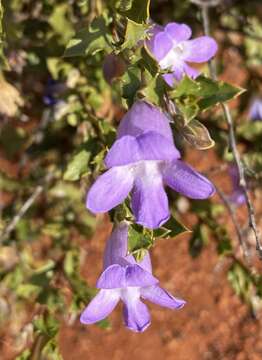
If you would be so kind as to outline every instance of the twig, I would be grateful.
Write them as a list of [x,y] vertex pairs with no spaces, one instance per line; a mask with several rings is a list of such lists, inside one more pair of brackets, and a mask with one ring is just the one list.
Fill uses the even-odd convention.
[[238,237],[239,243],[243,251],[244,256],[247,261],[248,265],[250,263],[250,259],[249,261],[250,256],[246,243],[244,239],[242,230],[239,223],[238,223],[236,215],[235,210],[231,203],[226,196],[222,190],[220,190],[216,185],[216,189],[217,193],[223,202],[227,209],[230,215],[236,231]]
[[[249,222],[249,226],[252,230],[255,236],[256,242],[256,248],[258,252],[261,259],[262,259],[262,247],[260,238],[260,234],[258,232],[255,219],[254,208],[252,203],[247,189],[247,185],[245,177],[244,168],[237,148],[235,135],[232,117],[227,104],[221,103],[225,119],[226,119],[229,131],[229,144],[238,170],[239,176],[239,184],[244,194],[246,200],[246,204],[248,211]],[[209,19],[208,6],[202,1],[200,6],[202,11],[203,23],[204,27],[204,31],[206,35],[210,35],[210,24]],[[209,65],[210,74],[213,79],[216,79],[216,70],[211,61],[210,60]]]
[[0,237],[0,244],[1,244],[9,237],[10,233],[14,230],[18,223],[32,205],[50,182],[53,177],[53,173],[51,173],[47,175],[45,180],[45,184],[37,186],[34,191],[31,195],[22,206],[18,212],[13,218],[3,231]]

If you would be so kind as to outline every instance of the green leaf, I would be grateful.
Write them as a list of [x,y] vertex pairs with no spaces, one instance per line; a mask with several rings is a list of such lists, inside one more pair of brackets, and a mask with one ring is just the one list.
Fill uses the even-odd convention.
[[167,222],[158,229],[154,230],[153,233],[154,237],[169,238],[173,238],[179,235],[188,232],[192,232],[186,226],[181,223],[173,216],[167,221]]
[[243,88],[237,87],[227,83],[220,81],[218,82],[217,83],[217,89],[214,93],[213,95],[208,96],[208,95],[203,99],[198,102],[198,104],[201,110],[205,110],[219,103],[225,102],[237,97],[245,91]]
[[121,79],[122,87],[122,96],[126,99],[127,99],[129,104],[131,105],[133,103],[135,95],[138,90],[140,86],[140,71],[138,67],[136,66],[132,66],[134,67],[129,67],[128,69]]
[[200,255],[201,251],[202,251],[204,246],[208,244],[208,230],[205,224],[198,224],[195,228],[193,232],[192,236],[189,243],[189,249],[190,255],[194,258]]
[[242,298],[245,302],[249,303],[250,301],[252,289],[252,278],[247,269],[243,267],[240,263],[236,262],[231,266],[231,267],[228,273],[228,279],[230,283],[236,294]]
[[185,138],[185,140],[198,150],[205,150],[210,148],[214,146],[214,142],[210,136],[208,129],[200,122],[198,120],[194,119],[192,120],[191,120],[189,124],[185,126],[179,131],[181,135]]
[[121,50],[128,49],[130,49],[136,46],[137,46],[138,42],[146,38],[146,32],[148,28],[148,25],[142,24],[137,23],[127,18],[127,25],[126,29],[124,42],[121,46]]
[[65,50],[64,57],[68,57],[93,55],[99,51],[105,50],[104,51],[112,49],[112,39],[111,35],[108,30],[106,20],[101,16],[93,20],[93,21],[88,28],[85,28],[79,31],[74,38],[70,40]]
[[212,106],[222,102],[228,101],[238,96],[245,91],[243,88],[237,87],[222,81],[218,81],[207,78],[203,76],[200,76],[194,80],[189,78],[188,76],[184,76],[175,89],[170,92],[170,96],[175,99],[178,98],[192,96],[197,99],[197,103],[201,111],[205,110]]
[[90,159],[91,154],[87,150],[83,149],[73,156],[73,157],[67,166],[67,168],[64,174],[63,179],[67,181],[74,181],[79,180],[82,175],[87,172],[88,168],[88,163]]
[[160,74],[154,77],[152,77],[150,73],[146,70],[145,69],[146,85],[140,89],[137,93],[137,97],[141,99],[147,100],[149,102],[158,106],[161,106],[163,99],[165,91],[165,82]]
[[129,9],[121,14],[125,16],[134,21],[138,23],[146,23],[149,18],[149,14],[150,0],[133,0],[131,8],[130,9],[130,4],[128,7]]
[[88,167],[90,162],[92,158],[96,156],[98,151],[98,145],[95,139],[91,139],[86,142],[80,146],[79,150],[74,154],[72,158],[69,162],[67,166],[66,170],[63,176],[63,179],[67,181],[76,181],[80,179],[83,175],[88,173],[89,169]]
[[245,139],[251,141],[261,138],[262,134],[262,122],[260,121],[253,121],[242,125],[238,126],[236,130],[238,135],[239,135]]
[[31,356],[31,351],[28,349],[27,349],[23,351],[22,354],[19,355],[15,357],[15,360],[30,360]]
[[186,75],[183,78],[178,84],[175,89],[171,91],[170,95],[175,98],[179,98],[183,96],[187,96],[191,95],[200,96],[199,94],[201,89],[199,84],[195,81]]
[[67,17],[70,7],[65,3],[63,4],[57,4],[54,8],[52,13],[48,20],[49,24],[52,26],[56,33],[57,33],[62,36],[62,37],[65,42],[68,41],[73,34],[73,28],[70,21],[69,21]]
[[181,102],[177,101],[176,104],[179,110],[183,116],[184,118],[184,123],[185,125],[195,118],[199,112],[199,107],[196,102],[197,101],[191,101],[193,100],[189,98],[185,98],[187,99],[183,102]]
[[140,259],[144,257],[145,251],[149,249],[153,244],[153,240],[149,233],[140,226],[138,225],[133,224],[129,226],[128,231],[128,251],[135,256],[137,260],[142,260]]
[[59,327],[60,326],[59,322],[55,317],[50,314],[45,314],[37,317],[34,321],[34,326],[36,331],[50,338],[52,338],[58,333]]

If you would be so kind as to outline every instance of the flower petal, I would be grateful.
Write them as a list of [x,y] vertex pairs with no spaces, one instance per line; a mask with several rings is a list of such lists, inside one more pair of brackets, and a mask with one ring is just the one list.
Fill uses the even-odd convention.
[[166,307],[172,309],[179,309],[183,307],[186,302],[184,300],[175,298],[168,292],[160,287],[156,285],[155,286],[151,286],[149,287],[143,288],[140,290],[142,298],[143,298],[161,306]]
[[102,289],[109,289],[122,288],[126,286],[126,279],[125,272],[126,272],[125,268],[121,266],[118,264],[113,264],[103,271],[97,282],[96,287]]
[[128,231],[128,225],[126,222],[122,221],[121,223],[116,226],[113,230],[111,235],[107,241],[104,253],[104,269],[108,268],[110,265],[117,264],[122,264],[121,259],[126,257],[127,255]]
[[118,128],[117,135],[118,139],[124,136],[129,135],[136,137],[144,133],[144,132],[153,131],[157,133],[162,135],[167,138],[173,143],[173,137],[168,118],[158,107],[151,105],[144,101],[136,101],[122,119]]
[[196,69],[193,68],[185,63],[184,64],[184,72],[190,77],[194,79],[198,76],[200,75],[200,71]]
[[164,136],[153,131],[148,131],[136,137],[128,136],[124,136],[117,140],[115,142],[106,156],[105,163],[107,167],[121,166],[137,162],[143,160],[171,160],[174,158],[180,158],[180,153],[176,148],[172,140],[172,143]]
[[86,206],[88,209],[94,213],[103,213],[108,211],[124,201],[125,198],[127,197],[133,186],[134,179],[132,173],[126,165],[122,167],[115,167],[110,169],[100,176],[91,187],[87,195]]
[[122,296],[122,299],[124,303],[124,308],[123,313],[125,325],[131,330],[135,332],[141,332],[145,331],[150,324],[150,314],[147,307],[144,303],[140,301],[138,292],[136,288],[129,288],[127,292],[126,290]]
[[173,43],[177,44],[181,42],[182,41],[188,40],[191,37],[192,33],[190,27],[185,24],[181,24],[173,22],[172,23],[168,23],[165,28],[165,32],[173,42]]
[[216,42],[213,38],[206,36],[202,36],[192,40],[185,41],[183,44],[184,51],[183,52],[183,59],[190,62],[194,62],[199,63],[207,61],[213,57],[217,51],[218,47]]
[[204,199],[209,197],[213,195],[215,191],[213,184],[206,178],[189,166],[180,160],[174,160],[170,165],[166,167],[163,175],[165,183],[173,189],[178,192],[190,198],[197,199]]
[[139,145],[141,155],[141,159],[146,160],[169,160],[180,157],[180,153],[176,148],[173,142],[168,141],[164,136],[153,131],[149,131],[144,133],[137,137],[137,141]]
[[145,270],[150,273],[152,273],[152,265],[150,255],[148,251],[147,251],[142,260],[142,261],[139,262],[139,266],[143,268]]
[[153,55],[156,59],[157,61],[161,61],[173,47],[173,43],[172,41],[166,32],[162,31],[164,32],[159,32],[159,33],[155,35],[154,39],[152,40],[151,51]]
[[131,287],[144,287],[154,285],[158,283],[159,281],[150,273],[146,271],[140,266],[135,264],[136,265],[130,265],[126,267],[126,274],[125,272],[126,280],[126,286]]
[[98,294],[94,297],[82,313],[80,318],[80,322],[84,324],[92,324],[101,320],[105,318],[113,311],[117,304],[120,298],[119,293],[113,290],[100,290]]
[[158,174],[151,174],[151,176],[146,179],[137,178],[134,187],[132,194],[132,199],[131,203],[133,212],[134,212],[137,223],[152,229],[157,228],[167,221],[170,216],[168,204],[168,199],[163,186],[162,179]]
[[113,145],[110,149],[105,158],[104,162],[107,168],[109,168],[115,166],[121,166],[136,162],[140,160],[141,160],[141,155],[138,142],[137,141],[135,137],[133,136],[126,135],[115,141]]

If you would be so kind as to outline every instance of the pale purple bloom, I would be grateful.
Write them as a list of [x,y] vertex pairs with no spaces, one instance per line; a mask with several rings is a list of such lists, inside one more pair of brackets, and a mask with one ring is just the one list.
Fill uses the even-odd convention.
[[256,121],[261,121],[262,119],[262,99],[260,98],[255,98],[252,103],[249,112],[249,116],[251,120]]
[[191,28],[184,24],[172,22],[163,27],[158,25],[154,25],[151,31],[151,37],[146,43],[147,47],[158,62],[161,69],[165,70],[169,69],[173,72],[164,75],[165,80],[170,86],[174,85],[175,81],[180,81],[186,73],[189,77],[195,78],[199,75],[199,71],[191,67],[188,63],[202,63],[211,59],[217,51],[217,44],[215,40],[208,36],[202,36],[195,39],[189,40],[192,34]]
[[169,219],[170,215],[167,196],[164,188],[165,184],[178,192],[190,198],[197,199],[204,199],[210,197],[214,192],[214,187],[211,182],[180,160],[180,154],[174,144],[171,130],[168,119],[161,110],[143,101],[137,101],[122,119],[117,134],[117,139],[109,151],[105,159],[105,164],[108,170],[98,178],[88,192],[86,206],[94,213],[102,213],[110,210],[124,201],[131,192],[131,206],[137,223],[149,228],[158,228]]
[[140,263],[136,262],[132,255],[127,255],[128,230],[128,226],[125,222],[121,222],[113,231],[107,242],[104,257],[104,270],[97,282],[97,288],[101,290],[93,299],[86,308],[81,315],[80,321],[84,324],[93,324],[107,317],[114,309],[121,299],[124,304],[123,313],[125,325],[131,330],[137,332],[143,332],[150,324],[150,314],[146,305],[140,299],[148,300],[156,304],[172,309],[180,309],[186,302],[176,298],[159,286],[159,282],[152,274],[151,260],[148,252]]
[[240,185],[240,181],[238,169],[236,165],[231,165],[229,168],[229,172],[231,180],[232,186],[232,192],[229,198],[230,201],[237,206],[239,206],[245,203],[246,201],[245,196],[243,190]]

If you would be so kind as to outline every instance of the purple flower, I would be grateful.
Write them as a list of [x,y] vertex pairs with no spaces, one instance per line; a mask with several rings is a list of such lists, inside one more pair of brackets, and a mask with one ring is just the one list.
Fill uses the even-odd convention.
[[58,96],[65,91],[65,85],[49,77],[44,91],[43,100],[44,104],[51,107],[55,105],[59,102]]
[[163,75],[166,81],[172,87],[175,81],[180,81],[186,73],[189,77],[196,78],[200,72],[187,64],[193,62],[198,63],[206,62],[214,56],[217,50],[217,43],[213,38],[206,36],[202,36],[192,40],[189,40],[192,34],[191,29],[186,25],[173,22],[174,23],[169,23],[164,27],[157,25],[155,25],[151,31],[151,38],[146,43],[148,48],[158,62],[161,69],[165,70],[170,69],[172,73]]
[[256,121],[261,121],[262,119],[262,99],[260,98],[255,98],[252,103],[249,112],[249,116],[251,120]]
[[246,201],[245,196],[243,190],[240,185],[240,181],[238,169],[236,165],[231,165],[229,168],[229,172],[231,180],[232,186],[232,192],[229,198],[230,201],[237,206],[239,206],[245,203]]
[[152,274],[151,260],[148,251],[141,263],[137,263],[132,255],[127,256],[128,227],[127,223],[122,222],[113,231],[107,243],[104,258],[104,270],[97,282],[97,286],[100,290],[86,308],[81,315],[80,321],[84,324],[92,324],[105,318],[113,311],[119,301],[122,300],[124,304],[123,314],[125,325],[131,330],[137,332],[143,332],[150,324],[150,315],[147,306],[139,299],[141,298],[171,309],[180,309],[186,302],[176,298],[160,287],[159,282]]
[[167,196],[164,188],[165,184],[178,192],[190,198],[197,199],[204,199],[210,197],[214,192],[214,187],[211,182],[180,160],[180,154],[174,144],[171,130],[168,119],[159,109],[143,101],[137,101],[123,118],[118,129],[116,140],[105,158],[105,165],[109,170],[99,177],[87,193],[86,207],[94,213],[102,213],[110,210],[124,201],[131,191],[131,206],[137,223],[150,228],[158,228],[169,219],[170,215]]

